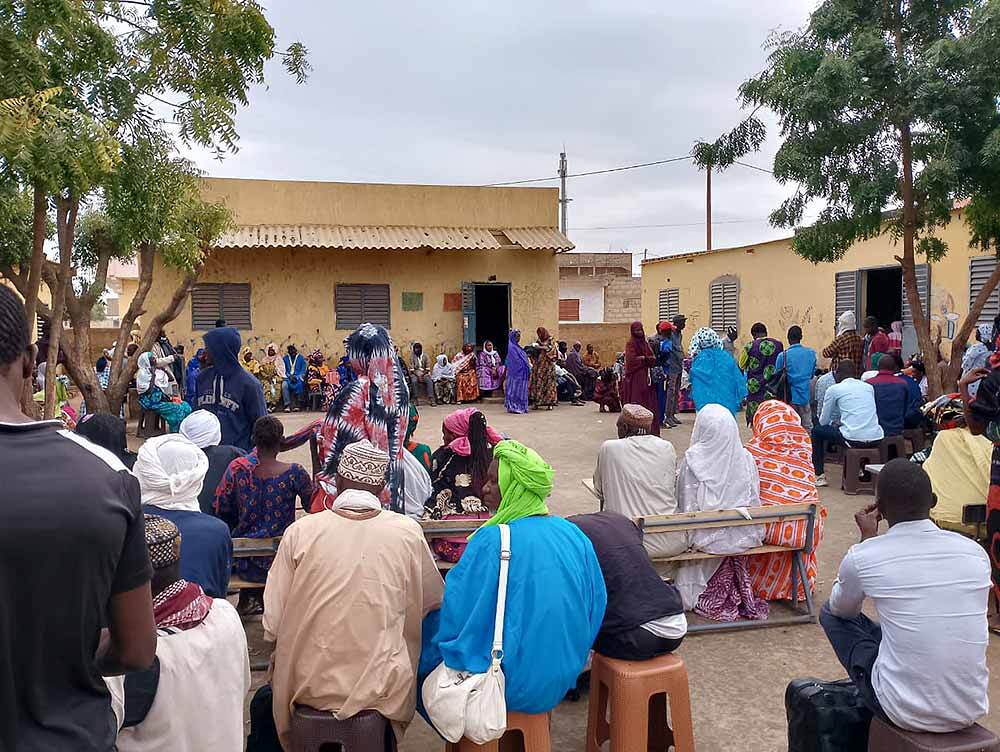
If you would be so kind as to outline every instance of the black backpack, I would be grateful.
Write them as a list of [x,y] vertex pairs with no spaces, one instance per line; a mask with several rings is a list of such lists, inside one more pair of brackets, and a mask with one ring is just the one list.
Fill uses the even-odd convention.
[[785,701],[788,724],[788,752],[867,752],[869,728],[873,713],[863,703],[860,693],[852,681],[848,680],[825,682],[812,678],[795,679],[786,688]]

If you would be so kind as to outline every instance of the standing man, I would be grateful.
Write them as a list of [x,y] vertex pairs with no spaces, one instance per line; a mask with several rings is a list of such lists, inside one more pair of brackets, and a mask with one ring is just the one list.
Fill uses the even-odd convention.
[[[830,367],[831,373],[836,371],[841,360],[848,360],[853,364],[855,373],[859,376],[863,370],[864,345],[856,330],[856,319],[853,311],[845,311],[838,319],[835,339],[822,352],[822,356],[831,360]],[[822,405],[818,405],[818,409],[822,410]]]
[[410,388],[411,398],[414,405],[418,405],[419,389],[422,384],[426,390],[428,400],[432,406],[436,406],[429,356],[423,351],[422,344],[414,341],[409,358]]
[[778,370],[785,368],[793,408],[800,416],[802,427],[811,431],[812,423],[810,396],[810,384],[815,372],[817,359],[815,351],[802,345],[802,330],[798,325],[794,325],[786,332],[789,344],[788,349],[779,354],[776,366]]
[[677,419],[676,414],[683,364],[684,351],[682,333],[686,325],[686,316],[679,314],[672,318],[673,330],[671,334],[672,347],[668,364],[664,417],[663,423],[671,427],[680,425],[681,421]]
[[20,412],[20,395],[31,374],[35,353],[22,303],[10,289],[0,284],[0,472],[4,485],[0,520],[0,749],[9,751],[74,750],[114,750],[117,726],[109,693],[102,676],[149,668],[155,658],[156,642],[150,584],[152,573],[146,549],[138,483],[115,455],[64,429],[60,421],[34,421]]
[[220,443],[250,452],[252,428],[257,419],[267,413],[262,386],[258,380],[240,365],[238,355],[242,345],[241,336],[235,328],[223,327],[211,330],[204,335],[206,367],[201,368],[197,381],[197,406],[214,414],[220,421],[222,434]]

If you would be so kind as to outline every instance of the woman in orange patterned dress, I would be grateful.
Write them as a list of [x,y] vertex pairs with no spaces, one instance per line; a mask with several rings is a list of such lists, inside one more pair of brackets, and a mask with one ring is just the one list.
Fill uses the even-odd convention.
[[[809,432],[802,428],[799,416],[789,405],[777,400],[767,400],[760,405],[753,419],[753,439],[745,446],[755,459],[760,479],[760,497],[762,506],[819,501],[811,459],[812,451]],[[795,556],[790,552],[749,556],[749,570],[755,594],[767,600],[790,600],[792,596],[792,571]],[[805,544],[807,522],[800,520],[768,524],[764,544],[800,547]],[[817,568],[816,550],[822,540],[823,524],[827,511],[821,507],[815,523],[812,553],[805,558],[809,592],[814,591]],[[800,581],[798,599],[804,599],[804,588]]]

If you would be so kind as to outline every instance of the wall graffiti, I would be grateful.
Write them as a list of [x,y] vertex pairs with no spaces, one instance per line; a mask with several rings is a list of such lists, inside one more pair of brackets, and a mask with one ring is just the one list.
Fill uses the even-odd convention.
[[933,286],[930,304],[932,325],[931,330],[932,339],[952,340],[957,332],[957,325],[960,315],[957,311],[954,297],[947,289],[939,286]]

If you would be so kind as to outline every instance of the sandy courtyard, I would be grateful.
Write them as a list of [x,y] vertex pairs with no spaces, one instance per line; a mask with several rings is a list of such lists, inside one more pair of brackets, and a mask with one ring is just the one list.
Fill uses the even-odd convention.
[[[678,651],[688,667],[697,748],[705,752],[775,752],[787,748],[784,696],[785,687],[793,677],[843,678],[844,674],[817,623],[730,633],[708,633],[689,637]],[[525,415],[508,415],[501,405],[482,405],[493,427],[533,447],[555,468],[555,485],[549,507],[554,514],[567,515],[596,511],[596,501],[582,486],[579,479],[592,475],[598,449],[603,440],[616,436],[614,416],[600,415],[592,403],[584,407],[561,406],[551,413],[535,412]],[[818,603],[826,600],[842,555],[858,538],[853,513],[872,500],[870,496],[848,497],[836,488],[821,489],[821,499],[828,510],[826,536],[819,550]],[[583,750],[588,697],[577,703],[564,702],[553,711],[553,749],[562,752]],[[400,745],[403,752],[443,749],[444,745],[418,716]],[[435,448],[441,444],[440,424],[449,407],[423,408],[417,438]],[[681,415],[684,425],[663,433],[681,454],[689,443],[694,415]],[[991,729],[1000,729],[1000,696],[991,685],[991,713],[982,722]],[[289,430],[297,428],[319,416],[312,414],[281,415]],[[1000,667],[1000,644],[992,639],[988,657],[991,670]],[[309,465],[308,447],[282,456]],[[252,649],[261,647],[259,639],[252,639]],[[257,624],[252,626],[251,635],[259,635]],[[255,687],[263,677],[255,674]],[[831,465],[831,477],[839,478]]]

